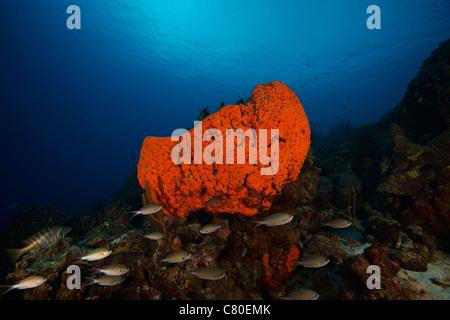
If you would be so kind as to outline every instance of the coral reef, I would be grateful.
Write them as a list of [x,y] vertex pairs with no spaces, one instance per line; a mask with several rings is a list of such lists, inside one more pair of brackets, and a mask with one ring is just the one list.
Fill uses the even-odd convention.
[[[439,48],[432,53],[430,58],[426,59],[417,76],[409,84],[404,99],[378,122],[367,125],[361,128],[356,136],[338,145],[329,144],[325,141],[312,142],[316,157],[322,158],[321,162],[317,164],[325,177],[320,177],[319,194],[338,207],[344,206],[345,185],[341,177],[351,177],[360,202],[357,206],[360,217],[369,218],[369,233],[373,232],[374,239],[388,247],[394,246],[398,239],[408,237],[414,242],[414,246],[426,246],[431,253],[436,246],[446,251],[450,246],[450,208],[448,200],[450,196],[450,174],[448,168],[450,164],[449,104],[450,98],[450,63],[449,59],[450,39],[440,44]],[[314,203],[320,208],[326,208],[326,202],[318,198]],[[421,229],[413,235],[411,229],[419,227]],[[379,214],[387,219],[382,220]]]
[[[149,181],[151,198],[157,203],[162,204],[164,213],[174,217],[184,217],[191,212],[201,209],[210,198],[220,198],[220,203],[203,208],[208,212],[253,215],[260,211],[268,210],[276,196],[286,184],[297,178],[308,151],[310,142],[310,131],[307,119],[299,100],[287,86],[278,81],[256,86],[246,105],[227,105],[203,120],[201,137],[207,129],[217,129],[222,135],[216,142],[220,146],[220,142],[225,145],[226,130],[253,129],[258,134],[259,129],[266,129],[270,135],[273,129],[279,129],[279,154],[271,154],[269,142],[267,146],[267,154],[279,160],[279,170],[276,174],[262,175],[260,170],[268,168],[268,164],[264,164],[259,151],[259,159],[255,165],[249,162],[249,151],[245,150],[245,164],[230,164],[226,152],[220,147],[214,157],[228,164],[194,164],[194,153],[201,151],[202,155],[211,144],[201,141],[195,141],[195,128],[188,133],[182,139],[192,151],[190,155],[185,154],[191,164],[173,164],[171,157],[173,148],[178,144],[170,138],[147,137],[144,141],[138,165],[138,178],[141,186],[145,187],[145,181]],[[251,145],[258,144],[260,148],[266,148],[262,145],[275,137],[268,138],[265,143],[260,132]],[[237,155],[238,142],[233,140],[233,154]]]
[[[47,227],[56,226],[71,226],[74,220],[71,216],[64,212],[59,211],[50,206],[41,206],[34,205],[30,206],[19,208],[16,213],[11,217],[11,225],[1,230],[0,235],[0,276],[4,279],[8,271],[8,267],[11,263],[8,255],[6,249],[13,248],[22,248],[23,244],[22,241],[39,231]],[[28,264],[23,261],[19,263],[19,268],[22,268]]]
[[[347,285],[335,297],[350,299],[421,299],[428,296],[434,290],[432,285],[420,283],[411,276],[410,272],[429,273],[431,262],[441,265],[442,255],[436,262],[435,255],[440,249],[448,252],[450,248],[449,172],[450,160],[449,118],[450,40],[441,44],[424,63],[416,78],[412,80],[402,101],[379,121],[355,130],[346,125],[333,127],[333,135],[324,139],[312,140],[312,148],[316,157],[321,159],[316,164],[321,170],[317,192],[312,208],[304,214],[303,224],[314,225],[312,220],[318,214],[345,212],[348,218],[355,217],[361,224],[361,230],[372,247],[363,254],[344,258],[342,273]],[[386,269],[382,290],[368,291],[365,284],[367,266],[374,263],[382,265],[382,270]],[[347,203],[347,193],[354,193],[355,203]],[[337,136],[342,136],[341,141],[332,140]],[[346,137],[335,132],[349,133]],[[314,228],[308,228],[307,232],[314,233]],[[303,280],[302,285],[312,284]]]
[[[346,259],[343,265],[346,283],[345,288],[340,291],[340,297],[344,299],[385,300],[439,299],[448,299],[449,294],[445,292],[445,288],[439,290],[438,285],[433,284],[429,279],[436,277],[438,283],[442,283],[449,272],[448,265],[449,259],[447,255],[438,254],[439,258],[434,260],[428,269],[426,263],[420,255],[402,252],[393,252],[390,254],[380,246],[375,244],[365,249],[363,254]],[[367,275],[366,270],[369,265],[376,265],[380,266],[381,274],[380,289],[369,290],[366,285]]]
[[[379,184],[376,190],[386,195],[389,207],[393,210],[401,210],[402,220],[405,225],[419,225],[436,234],[448,237],[450,226],[450,212],[447,199],[450,194],[449,174],[447,168],[450,164],[450,140],[448,136],[443,140],[442,136],[437,137],[429,147],[410,142],[398,125],[393,124],[391,130],[395,160],[395,164],[391,174],[383,182]],[[410,202],[409,206],[406,202]]]
[[391,250],[391,257],[394,261],[398,262],[401,268],[408,270],[420,272],[427,272],[427,262],[424,257],[414,252],[406,252],[398,250]]
[[[418,75],[410,84],[402,102],[379,122],[357,129],[343,123],[330,130],[335,139],[314,141],[308,155],[309,129],[298,99],[286,86],[278,82],[257,86],[245,105],[243,98],[236,106],[225,106],[203,120],[204,128],[252,128],[280,127],[280,169],[279,176],[260,176],[259,166],[238,165],[229,166],[231,171],[219,165],[174,165],[156,155],[162,150],[169,150],[174,144],[167,138],[149,138],[145,140],[138,169],[139,181],[135,175],[130,177],[109,205],[100,200],[94,207],[96,214],[75,219],[50,207],[34,206],[20,209],[13,218],[12,226],[0,232],[1,244],[7,248],[21,247],[19,242],[42,228],[54,225],[71,226],[73,231],[53,245],[36,252],[26,252],[14,266],[5,256],[0,256],[6,285],[33,275],[42,275],[48,280],[37,288],[7,292],[0,299],[45,299],[78,300],[127,299],[234,299],[277,299],[301,288],[311,289],[319,293],[321,299],[359,299],[370,300],[393,299],[450,299],[449,156],[448,109],[450,98],[450,41],[446,41],[426,60]],[[116,263],[123,264],[129,268],[125,281],[115,286],[83,285],[77,290],[67,289],[67,266],[79,265],[83,279],[97,276],[94,269]],[[275,227],[255,226],[255,222],[275,212],[287,212],[295,217],[289,223]],[[225,271],[227,276],[219,280],[201,280],[188,272],[207,266],[215,266]],[[129,210],[154,202],[163,204],[166,212],[130,219]],[[297,266],[295,261],[311,255],[321,255],[329,259],[329,263],[319,269]],[[381,269],[380,289],[367,288],[368,268],[373,264]],[[95,261],[78,261],[81,256],[96,248],[106,248],[113,252],[105,258]],[[179,263],[161,262],[164,257],[180,249],[192,252],[192,259]],[[335,218],[345,218],[353,225],[343,229],[324,228],[321,224]],[[220,229],[210,234],[201,234],[200,229],[208,224],[221,225]],[[154,231],[163,231],[166,236],[158,241],[143,236]],[[204,206],[205,201],[218,197],[219,203]],[[298,138],[290,146],[287,140]],[[273,104],[282,106],[274,110]],[[289,131],[289,139],[283,130]]]

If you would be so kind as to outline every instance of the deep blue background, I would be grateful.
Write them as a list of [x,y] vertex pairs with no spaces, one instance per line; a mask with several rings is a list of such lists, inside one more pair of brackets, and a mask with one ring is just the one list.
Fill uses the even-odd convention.
[[[33,1],[17,0],[1,0],[0,5],[0,69],[1,73],[0,104],[1,164],[0,223],[21,206],[30,204],[51,205],[69,211],[86,207],[99,198],[109,198],[136,166],[144,136],[169,136],[175,128],[191,128],[200,108],[207,106],[214,111],[221,101],[233,105],[240,97],[247,98],[256,84],[277,80],[287,84],[298,96],[304,107],[312,128],[323,131],[338,120],[351,120],[356,126],[377,120],[400,101],[410,80],[415,76],[424,59],[443,41],[450,38],[450,4],[449,0],[431,1],[380,0],[312,1],[242,1],[46,0]],[[66,29],[67,6],[75,4],[81,7],[81,30]],[[368,30],[366,8],[374,3],[381,8],[381,30]]]

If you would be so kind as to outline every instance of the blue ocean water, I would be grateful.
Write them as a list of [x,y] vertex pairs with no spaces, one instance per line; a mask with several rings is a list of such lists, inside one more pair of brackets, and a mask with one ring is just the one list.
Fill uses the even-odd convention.
[[[6,223],[8,218],[18,207],[31,204],[50,205],[69,211],[86,207],[99,198],[109,198],[136,166],[143,139],[147,136],[169,136],[175,128],[191,128],[200,108],[207,107],[213,112],[221,101],[230,104],[249,96],[256,84],[278,80],[288,85],[298,96],[304,107],[312,129],[325,132],[329,126],[341,120],[350,120],[355,126],[376,121],[402,99],[409,81],[413,79],[422,63],[441,42],[450,38],[450,2],[446,0],[426,1],[383,0],[371,1],[352,0],[292,1],[245,1],[45,0],[38,1],[4,0],[0,2],[0,65],[2,84],[0,88],[1,179],[0,206],[0,224]],[[369,30],[366,25],[368,6],[375,4],[381,9],[381,29]],[[71,4],[81,8],[81,29],[68,30],[66,22],[70,15],[66,11]]]

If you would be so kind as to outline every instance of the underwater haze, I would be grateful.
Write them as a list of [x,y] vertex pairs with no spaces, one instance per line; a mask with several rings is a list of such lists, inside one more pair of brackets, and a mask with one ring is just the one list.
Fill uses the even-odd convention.
[[[227,105],[248,97],[257,84],[278,80],[289,86],[301,101],[313,131],[324,132],[335,122],[350,120],[352,124],[359,126],[378,119],[402,100],[408,84],[416,75],[423,62],[442,41],[450,38],[450,2],[446,0],[401,1],[397,0],[352,1],[210,1],[42,0],[38,1],[2,0],[0,4],[0,67],[2,79],[1,93],[0,130],[2,139],[0,175],[2,184],[0,196],[1,223],[5,224],[16,209],[30,204],[51,205],[69,212],[87,207],[100,198],[108,199],[136,167],[145,136],[169,136],[176,128],[192,128],[201,107],[215,111],[222,101]],[[381,8],[381,29],[369,29],[365,23],[370,16],[366,11],[371,4]],[[68,29],[66,22],[70,15],[66,11],[71,4],[81,8],[81,29]]]

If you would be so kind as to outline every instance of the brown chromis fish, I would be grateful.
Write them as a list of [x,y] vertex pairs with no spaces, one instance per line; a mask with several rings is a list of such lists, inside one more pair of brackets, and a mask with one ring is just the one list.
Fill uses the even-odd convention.
[[146,235],[143,236],[146,238],[152,240],[162,240],[160,239],[164,238],[164,234],[160,232],[152,232]]
[[192,275],[205,280],[219,280],[226,276],[226,274],[221,268],[214,266],[206,266],[196,270],[188,271],[186,272],[190,275]]
[[106,275],[113,276],[120,276],[126,274],[129,270],[129,268],[122,264],[114,264],[99,268],[94,269],[98,272],[100,272]]
[[47,279],[41,276],[31,276],[29,277],[24,279],[20,281],[13,285],[3,285],[0,287],[9,287],[6,291],[2,293],[2,295],[14,289],[18,289],[21,290],[25,289],[34,288],[44,283]]
[[158,204],[149,204],[136,211],[131,211],[128,213],[134,213],[134,215],[130,218],[132,218],[137,215],[141,214],[142,215],[148,215],[153,214],[161,210],[162,208],[162,206]]
[[112,251],[106,248],[98,248],[89,252],[84,256],[80,258],[79,259],[78,261],[86,260],[87,261],[94,261],[99,260],[105,258],[111,254],[113,252]]
[[177,263],[183,262],[193,258],[195,255],[194,253],[184,250],[181,249],[170,254],[163,259],[160,260],[160,262]]
[[337,229],[340,229],[345,228],[351,225],[352,224],[350,221],[340,218],[336,218],[338,219],[333,219],[327,222],[321,224],[321,226],[325,226]]
[[200,233],[205,234],[209,234],[214,232],[223,227],[215,224],[208,224],[206,225],[200,229]]
[[285,300],[316,300],[319,298],[319,294],[313,290],[309,289],[300,289],[290,293],[289,295],[282,297],[278,299]]
[[260,221],[251,221],[258,224],[255,226],[257,227],[261,225],[265,225],[270,227],[275,226],[283,225],[290,222],[293,218],[294,216],[288,213],[277,213],[267,217]]
[[324,266],[328,264],[330,260],[328,258],[321,255],[309,255],[311,256],[306,256],[301,259],[297,262],[297,266],[302,266],[308,268],[319,268]]
[[121,276],[104,275],[98,278],[93,278],[85,277],[90,281],[85,284],[86,286],[94,284],[97,284],[101,286],[112,286],[117,285],[121,283],[125,280],[125,277]]

